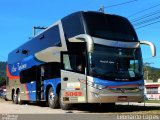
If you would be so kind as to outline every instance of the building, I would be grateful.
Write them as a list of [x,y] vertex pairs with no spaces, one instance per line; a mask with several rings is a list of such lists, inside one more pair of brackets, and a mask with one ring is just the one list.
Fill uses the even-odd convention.
[[148,100],[160,100],[160,79],[156,82],[151,81],[153,80],[148,80],[146,81],[145,79],[145,94]]

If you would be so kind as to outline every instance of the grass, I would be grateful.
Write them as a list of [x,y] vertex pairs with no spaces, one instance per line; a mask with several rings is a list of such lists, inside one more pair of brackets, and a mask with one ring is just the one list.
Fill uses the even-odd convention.
[[145,103],[160,103],[160,100],[146,100]]

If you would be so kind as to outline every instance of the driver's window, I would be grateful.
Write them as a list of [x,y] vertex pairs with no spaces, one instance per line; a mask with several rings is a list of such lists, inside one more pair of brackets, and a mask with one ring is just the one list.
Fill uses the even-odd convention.
[[78,54],[79,55],[75,54],[63,54],[63,64],[64,70],[67,70],[75,72],[84,73],[84,61],[83,56],[82,56]]
[[63,54],[63,65],[65,66],[63,66],[65,70],[72,70],[69,59],[69,55],[67,54]]

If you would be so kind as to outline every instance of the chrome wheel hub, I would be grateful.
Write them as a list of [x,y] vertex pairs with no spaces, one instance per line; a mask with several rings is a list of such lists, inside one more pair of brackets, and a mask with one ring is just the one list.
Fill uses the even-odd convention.
[[52,91],[49,95],[49,100],[50,102],[55,100],[54,99],[55,96],[53,92]]

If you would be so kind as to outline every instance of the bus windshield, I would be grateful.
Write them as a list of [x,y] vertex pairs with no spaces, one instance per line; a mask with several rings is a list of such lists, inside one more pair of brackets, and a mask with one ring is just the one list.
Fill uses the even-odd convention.
[[123,81],[139,80],[142,79],[143,75],[142,68],[142,61],[140,48],[135,48],[130,49],[124,48],[117,48],[100,45],[95,45],[95,49],[94,52],[89,54],[90,72],[89,70],[90,75],[94,77],[103,78],[108,80]]
[[136,34],[132,26],[129,21],[125,18],[119,16],[113,15],[99,13],[87,12],[85,13],[84,14],[84,19],[87,31],[88,34],[94,37],[96,37],[106,39],[118,41],[138,41],[137,35]]

